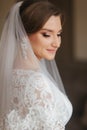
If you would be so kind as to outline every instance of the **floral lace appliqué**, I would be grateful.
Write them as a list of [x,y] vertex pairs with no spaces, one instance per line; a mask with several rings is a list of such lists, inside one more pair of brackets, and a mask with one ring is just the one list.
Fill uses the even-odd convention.
[[5,130],[65,130],[65,122],[67,122],[69,120],[70,116],[67,109],[64,104],[63,101],[60,101],[62,99],[61,96],[59,101],[59,99],[55,99],[54,95],[56,94],[51,90],[51,86],[52,84],[49,85],[49,81],[48,80],[43,74],[39,72],[27,71],[20,70],[16,70],[14,71],[13,72],[12,82],[13,92],[13,97],[11,100],[11,104],[12,108],[10,112],[6,115],[5,124]]

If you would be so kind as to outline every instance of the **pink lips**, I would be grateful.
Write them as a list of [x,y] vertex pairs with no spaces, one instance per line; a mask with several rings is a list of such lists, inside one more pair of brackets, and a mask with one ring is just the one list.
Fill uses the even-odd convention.
[[55,53],[57,51],[53,49],[47,49],[47,51],[51,53]]

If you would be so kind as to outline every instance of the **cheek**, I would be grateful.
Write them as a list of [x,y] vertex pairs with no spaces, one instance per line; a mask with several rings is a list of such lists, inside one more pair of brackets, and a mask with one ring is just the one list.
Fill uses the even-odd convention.
[[41,53],[43,48],[44,48],[44,47],[41,41],[36,40],[32,42],[31,45],[34,52],[35,53]]
[[31,45],[34,51],[41,51],[50,46],[52,42],[52,38],[45,38],[40,35],[38,36],[34,36],[29,38],[31,43]]
[[43,40],[39,39],[33,44],[33,47],[37,49],[38,50],[45,49],[49,44],[50,43],[46,40],[42,39]]
[[36,50],[39,46],[40,43],[39,42],[38,38],[34,36],[30,36],[29,39],[33,50]]

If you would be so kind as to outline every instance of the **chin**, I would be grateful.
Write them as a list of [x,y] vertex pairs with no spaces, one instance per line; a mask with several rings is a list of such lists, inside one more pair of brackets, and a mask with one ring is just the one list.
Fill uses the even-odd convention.
[[47,60],[52,60],[56,57],[55,56],[51,56],[51,57],[44,58]]

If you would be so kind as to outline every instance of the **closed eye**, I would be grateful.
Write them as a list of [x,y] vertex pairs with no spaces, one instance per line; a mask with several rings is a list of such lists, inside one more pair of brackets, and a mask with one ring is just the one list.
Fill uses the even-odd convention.
[[60,33],[56,35],[59,37],[62,37],[62,33]]
[[42,33],[43,36],[46,37],[50,37],[50,35],[46,33]]

